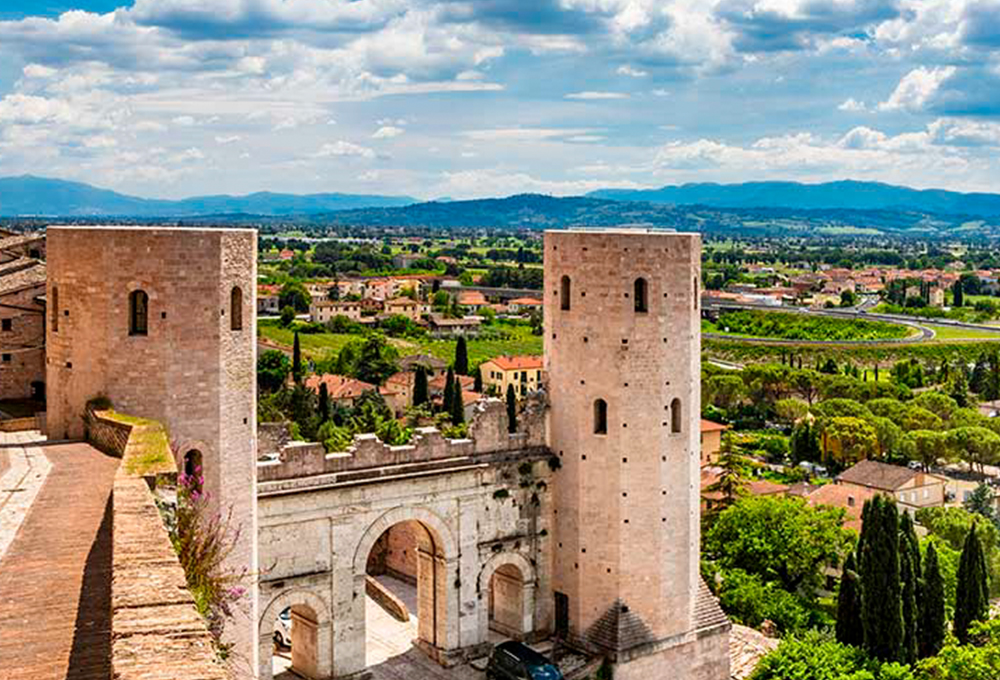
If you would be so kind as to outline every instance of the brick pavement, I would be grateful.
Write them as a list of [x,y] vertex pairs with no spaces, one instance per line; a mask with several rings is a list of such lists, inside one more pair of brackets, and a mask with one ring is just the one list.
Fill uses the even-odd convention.
[[10,547],[0,563],[0,680],[108,680],[110,669],[111,487],[118,459],[108,457],[85,444],[44,445],[44,451],[53,468]]

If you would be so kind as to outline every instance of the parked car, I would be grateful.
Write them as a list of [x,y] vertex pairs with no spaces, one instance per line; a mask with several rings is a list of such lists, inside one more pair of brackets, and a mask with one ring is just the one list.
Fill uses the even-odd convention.
[[487,665],[486,672],[486,680],[563,680],[563,675],[555,665],[542,655],[524,644],[514,641],[508,641],[500,644],[494,648]]
[[274,642],[280,648],[291,648],[292,643],[291,634],[291,629],[290,606],[281,612],[278,617],[274,633]]

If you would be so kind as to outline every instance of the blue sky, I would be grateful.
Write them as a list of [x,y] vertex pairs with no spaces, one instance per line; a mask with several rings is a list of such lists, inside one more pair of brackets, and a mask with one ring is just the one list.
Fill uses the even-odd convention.
[[139,195],[171,197],[210,193],[339,191],[464,198],[530,191],[566,195],[607,187],[647,187],[695,181],[870,179],[921,187],[1000,192],[1000,0],[134,0],[6,0],[0,12],[0,176],[27,173],[79,180]]

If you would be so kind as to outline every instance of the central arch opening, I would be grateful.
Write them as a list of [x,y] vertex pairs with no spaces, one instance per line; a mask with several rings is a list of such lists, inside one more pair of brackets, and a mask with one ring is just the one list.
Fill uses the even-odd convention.
[[524,640],[526,633],[524,618],[525,577],[521,570],[514,563],[506,563],[496,569],[490,579],[488,595],[489,629],[501,635],[517,640]]
[[320,667],[319,654],[318,615],[308,604],[294,604],[278,612],[273,624],[273,639],[272,676],[275,680],[291,680],[299,678],[318,680],[323,677],[325,670]]
[[446,565],[442,541],[433,529],[418,520],[404,520],[392,525],[380,535],[370,551],[366,563],[365,641],[366,647],[366,666],[371,667],[381,664],[396,656],[412,653],[414,645],[428,652],[444,647],[446,628],[445,594],[447,590]]

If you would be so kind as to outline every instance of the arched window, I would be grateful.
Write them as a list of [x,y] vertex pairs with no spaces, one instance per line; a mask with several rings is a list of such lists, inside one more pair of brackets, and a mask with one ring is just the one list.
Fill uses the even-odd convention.
[[674,433],[680,433],[682,428],[682,411],[681,400],[678,398],[674,398],[671,403],[671,431]]
[[635,280],[634,285],[634,311],[637,313],[644,313],[648,312],[648,285],[645,279],[640,277]]
[[603,399],[599,399],[594,402],[594,434],[607,434],[607,403]]
[[570,277],[566,275],[561,277],[560,294],[560,306],[561,310],[566,311],[570,310],[571,304],[571,284]]
[[53,286],[51,296],[51,328],[53,332],[58,332],[59,328],[59,294],[58,287]]
[[243,329],[243,295],[240,287],[233,287],[231,291],[231,330],[237,331]]
[[202,453],[196,449],[192,449],[185,454],[183,462],[184,475],[189,479],[189,483],[192,489],[200,491],[203,485],[204,473],[202,465]]
[[129,334],[133,336],[144,336],[148,334],[148,296],[143,290],[136,290],[129,294]]

